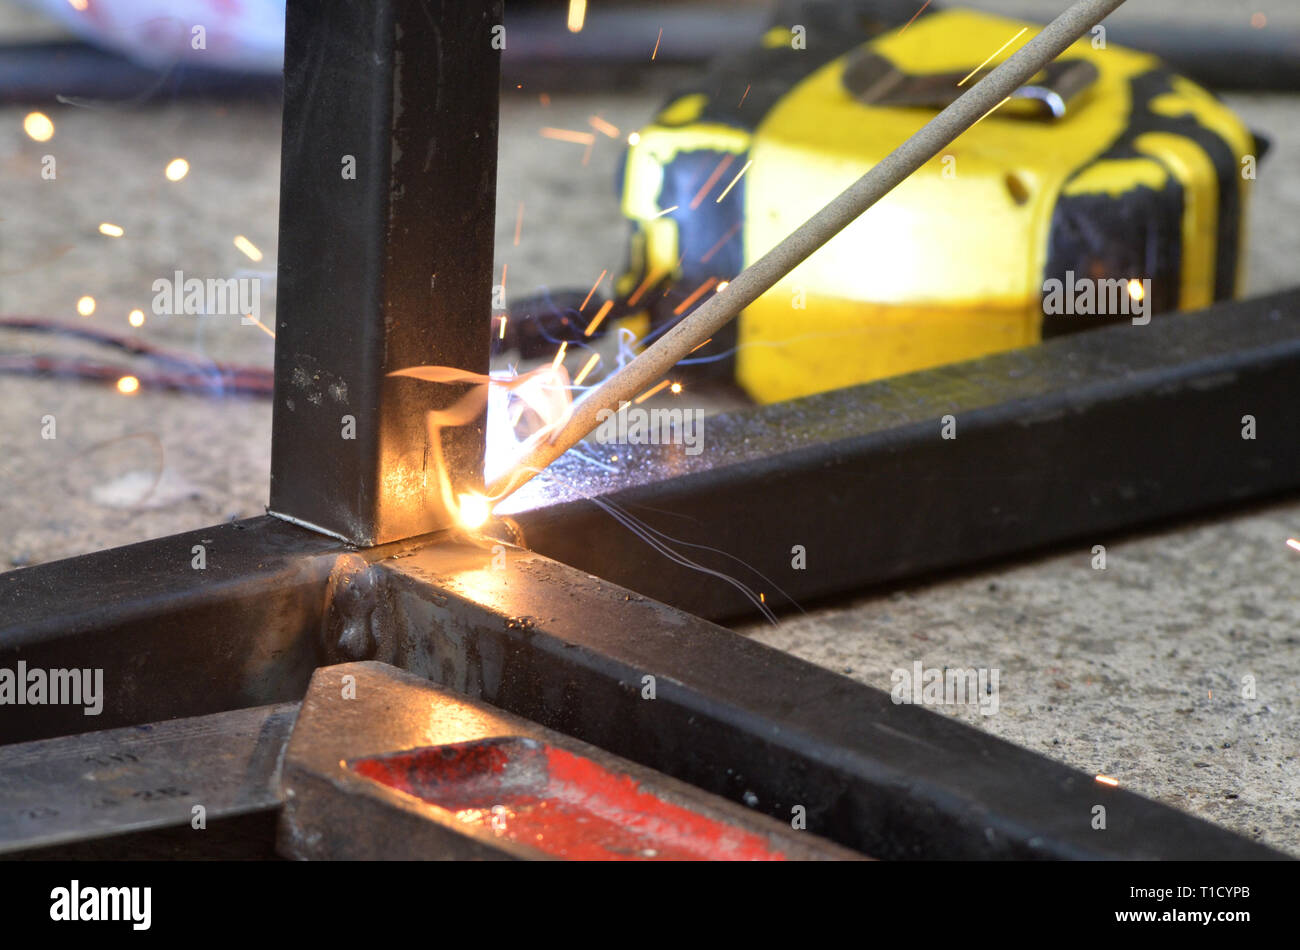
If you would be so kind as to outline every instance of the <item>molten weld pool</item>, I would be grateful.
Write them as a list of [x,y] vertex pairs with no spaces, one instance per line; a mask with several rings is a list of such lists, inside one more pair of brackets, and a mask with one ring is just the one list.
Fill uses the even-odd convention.
[[631,776],[610,770],[588,758],[524,737],[500,737],[363,758],[348,764],[355,773],[451,812],[458,822],[492,831],[495,835],[558,858],[574,860],[785,860],[784,854],[771,848],[765,838],[672,802],[644,788]]

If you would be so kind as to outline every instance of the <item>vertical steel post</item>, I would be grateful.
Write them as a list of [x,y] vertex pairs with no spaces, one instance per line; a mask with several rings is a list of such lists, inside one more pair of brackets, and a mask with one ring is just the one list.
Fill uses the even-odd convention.
[[[497,147],[501,0],[288,0],[287,13],[270,513],[366,546],[443,529],[451,523],[426,425],[426,412],[451,405],[468,388],[388,376],[411,365],[434,364],[483,373],[488,371]],[[457,491],[481,484],[485,413],[472,424],[441,430],[444,470]]]

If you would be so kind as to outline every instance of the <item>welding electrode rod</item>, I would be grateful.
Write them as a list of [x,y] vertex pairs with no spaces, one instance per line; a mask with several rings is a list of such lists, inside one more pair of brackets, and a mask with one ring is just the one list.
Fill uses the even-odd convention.
[[568,421],[549,440],[541,440],[510,470],[488,485],[488,495],[496,500],[511,493],[577,443],[598,425],[598,413],[604,409],[617,410],[670,372],[671,368],[895,187],[996,107],[1121,4],[1125,0],[1078,0],[1019,50],[968,90],[873,168],[677,325],[654,344],[575,403]]

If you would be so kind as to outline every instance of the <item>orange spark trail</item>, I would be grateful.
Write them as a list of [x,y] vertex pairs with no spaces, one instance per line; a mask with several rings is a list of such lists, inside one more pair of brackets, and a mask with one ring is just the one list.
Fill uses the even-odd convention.
[[262,323],[259,318],[255,318],[250,314],[246,316],[252,324],[256,326],[272,338],[275,339],[275,332]]
[[700,259],[700,263],[706,263],[724,246],[736,235],[742,226],[742,222],[737,222],[724,236],[720,241],[716,244]]
[[560,129],[551,127],[544,127],[539,131],[542,136],[551,139],[584,145],[592,145],[595,140],[595,134],[573,130]]
[[593,353],[588,361],[573,380],[573,385],[576,386],[580,385],[594,368],[601,358],[599,353]]
[[654,395],[670,385],[670,381],[665,379],[651,389],[635,398],[634,403],[639,405]]
[[654,270],[649,272],[644,280],[636,289],[628,301],[628,306],[635,306],[636,304],[653,283],[657,281],[663,274],[658,270]]
[[580,313],[586,307],[603,281],[608,272],[605,268],[602,272],[579,308]]
[[697,209],[706,195],[718,181],[726,170],[734,160],[735,156],[730,154],[722,159],[692,200],[689,206],[692,210]]
[[688,297],[677,306],[674,310],[674,315],[680,315],[713,287],[717,282],[717,277],[711,277]]
[[584,332],[584,336],[590,337],[612,309],[614,305],[614,300],[607,300],[599,310]]
[[918,18],[930,4],[933,0],[925,0],[925,2],[922,6],[899,32],[900,35]]
[[597,115],[593,115],[588,120],[590,125],[597,130],[608,137],[616,139],[622,134],[618,128]]

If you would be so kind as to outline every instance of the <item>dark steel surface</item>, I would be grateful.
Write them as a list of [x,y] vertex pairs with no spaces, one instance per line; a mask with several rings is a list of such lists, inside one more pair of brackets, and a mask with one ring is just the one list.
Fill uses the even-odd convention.
[[[217,584],[135,571],[142,565],[163,568],[169,547],[188,549],[189,535],[20,571],[2,578],[11,625],[0,634],[0,664],[105,668],[105,710],[93,723],[75,706],[8,707],[3,718],[6,741],[132,724],[300,698],[314,666],[342,659],[379,659],[787,822],[795,804],[807,808],[807,830],[878,857],[1273,857],[1273,852],[1193,818],[1125,792],[1096,785],[1091,778],[926,710],[893,704],[888,696],[530,552],[445,537],[355,553],[330,546],[328,539],[265,518],[204,532],[233,567]],[[56,618],[50,587],[67,584],[70,618]],[[1091,806],[1101,803],[1109,809],[1107,833],[1090,830]],[[645,676],[655,676],[656,697],[644,699]],[[249,538],[242,549],[230,543],[235,536]]]
[[186,826],[199,836],[207,829],[194,828],[195,806],[201,806],[204,824],[256,811],[279,809],[280,800],[279,772],[281,755],[293,725],[297,704],[282,704],[7,746],[0,757],[0,854],[167,827]]
[[[1089,776],[920,707],[894,704],[888,695],[529,552],[508,549],[504,565],[488,546],[448,541],[377,564],[394,639],[377,645],[374,659],[387,662],[787,822],[795,805],[806,807],[807,830],[879,858],[1266,858],[1280,855],[1212,825],[1124,790],[1101,786]],[[1107,831],[1091,829],[1092,807],[1107,807]],[[654,676],[655,699],[644,698],[645,676]]]
[[[1201,311],[1061,337],[1033,347],[758,409],[708,417],[703,424],[703,452],[690,457],[681,445],[591,447],[601,467],[570,453],[502,506],[520,529],[515,537],[528,548],[697,615],[716,618],[753,611],[753,605],[731,584],[672,562],[590,500],[610,501],[672,540],[681,554],[746,583],[774,607],[818,597],[1069,542],[1102,543],[1113,532],[1300,487],[1300,291],[1294,290]],[[956,419],[956,439],[941,439],[941,418],[949,413]],[[1242,416],[1256,418],[1257,439],[1242,440]],[[794,568],[793,546],[806,548],[806,570]]]
[[[794,859],[841,859],[858,857],[817,837],[715,797],[607,753],[379,663],[353,663],[318,669],[305,698],[286,753],[283,774],[284,806],[278,844],[284,855],[301,858],[409,860],[436,858],[543,858],[547,855],[525,842],[510,841],[479,822],[460,821],[452,812],[359,774],[358,761],[392,753],[500,737],[518,737],[572,753],[630,778],[643,791],[719,823],[759,836],[775,849]],[[561,814],[554,815],[557,835],[562,829]]]
[[[280,246],[270,511],[366,546],[443,529],[452,522],[438,490],[439,474],[426,427],[426,411],[450,406],[468,387],[388,377],[387,373],[424,363],[483,373],[488,371],[498,110],[499,52],[492,47],[492,28],[501,23],[501,0],[381,0],[322,4],[292,0],[287,9],[285,89],[280,208]],[[459,489],[481,484],[484,416],[477,422],[442,431],[447,471]],[[355,439],[343,439],[344,415],[355,419]],[[355,180],[343,177],[345,156],[355,158]]]
[[[322,640],[327,608],[326,593],[330,573],[345,546],[329,538],[264,516],[0,574],[0,667],[14,669],[21,659],[29,669],[103,669],[104,706],[99,716],[86,716],[81,705],[5,705],[0,716],[0,743],[20,742],[299,699],[313,671],[327,656]],[[206,568],[194,569],[194,546],[203,547]]]

